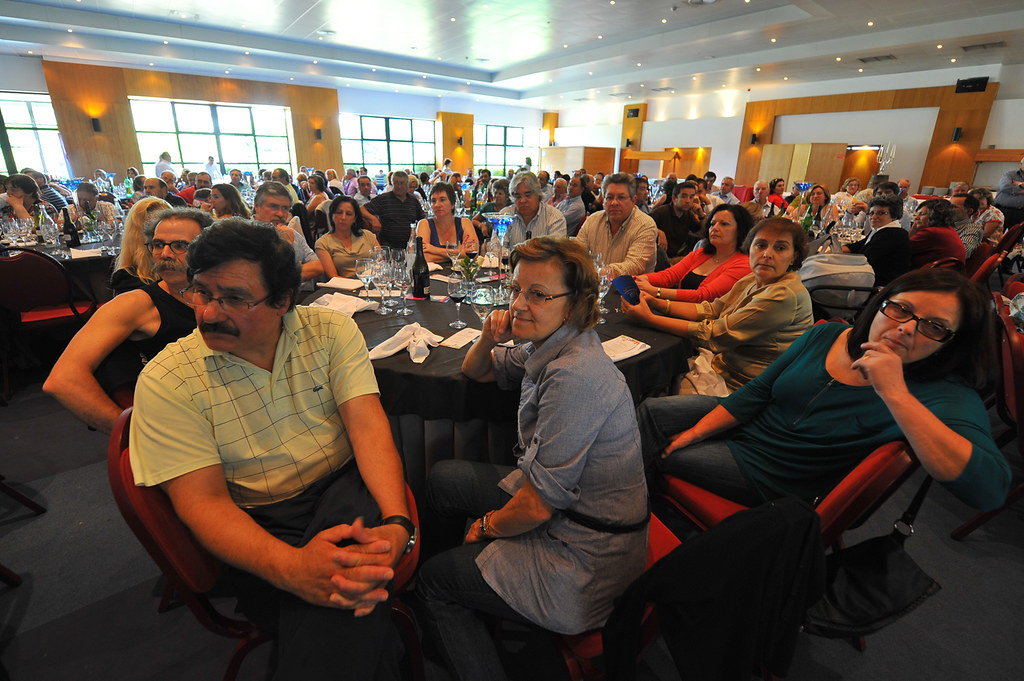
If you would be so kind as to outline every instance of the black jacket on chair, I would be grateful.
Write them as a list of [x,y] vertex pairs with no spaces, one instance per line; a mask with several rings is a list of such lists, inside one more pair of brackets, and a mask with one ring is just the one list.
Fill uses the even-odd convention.
[[784,676],[793,657],[796,638],[807,608],[819,599],[824,591],[825,567],[819,517],[808,503],[794,499],[783,499],[735,514],[709,530],[683,543],[633,582],[618,603],[603,632],[607,678],[612,681],[634,679],[637,654],[636,634],[646,603],[655,602],[660,630],[683,680],[746,680],[761,670]]

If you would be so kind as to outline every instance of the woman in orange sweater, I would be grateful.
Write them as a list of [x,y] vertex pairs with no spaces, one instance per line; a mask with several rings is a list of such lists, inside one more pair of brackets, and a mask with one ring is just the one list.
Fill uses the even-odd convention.
[[751,272],[748,256],[740,247],[753,225],[751,214],[739,205],[724,204],[715,208],[704,221],[707,245],[688,254],[680,261],[666,270],[634,277],[639,289],[656,298],[693,303],[712,300],[721,297],[731,290],[737,281]]

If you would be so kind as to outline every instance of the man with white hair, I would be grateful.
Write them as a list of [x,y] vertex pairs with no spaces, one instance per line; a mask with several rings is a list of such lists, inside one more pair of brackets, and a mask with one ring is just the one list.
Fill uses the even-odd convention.
[[528,171],[521,171],[516,173],[510,183],[510,196],[514,205],[504,208],[500,213],[514,215],[515,219],[506,232],[504,245],[512,247],[526,240],[528,232],[531,237],[547,236],[566,237],[566,219],[560,211],[542,201],[542,188],[536,175]]
[[605,177],[603,185],[604,209],[589,216],[577,235],[577,240],[594,253],[602,254],[606,266],[611,269],[614,276],[627,275],[639,275],[653,271],[656,263],[657,228],[653,219],[635,207],[636,177],[627,173],[616,173]]
[[775,206],[777,205],[767,200],[770,192],[768,180],[760,179],[755,182],[753,189],[753,200],[741,205],[750,212],[755,222],[765,218],[772,217],[782,211]]
[[1001,178],[998,185],[998,192],[995,198],[995,205],[1003,212],[1005,219],[1004,224],[1007,229],[1024,220],[1024,158],[1022,158],[1018,169],[1005,173]]

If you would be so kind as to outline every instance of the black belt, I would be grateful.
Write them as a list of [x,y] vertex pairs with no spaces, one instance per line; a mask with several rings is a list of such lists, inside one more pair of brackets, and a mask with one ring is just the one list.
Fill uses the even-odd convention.
[[641,521],[628,525],[611,525],[571,510],[565,509],[561,511],[568,519],[580,525],[596,531],[614,534],[626,534],[635,532],[644,529],[648,524],[650,520],[650,506]]

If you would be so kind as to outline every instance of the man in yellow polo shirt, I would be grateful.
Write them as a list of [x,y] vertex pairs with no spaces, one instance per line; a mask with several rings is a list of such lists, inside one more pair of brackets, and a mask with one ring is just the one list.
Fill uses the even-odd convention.
[[300,279],[292,249],[272,227],[232,217],[208,229],[190,245],[187,257],[190,285],[183,295],[196,313],[197,331],[170,345],[148,363],[138,381],[130,445],[137,485],[159,485],[167,492],[179,516],[207,549],[233,568],[230,572],[244,613],[277,633],[277,678],[380,678],[397,666],[386,588],[394,566],[415,540],[406,503],[401,461],[395,449],[363,338],[351,318],[323,308],[293,306]]

